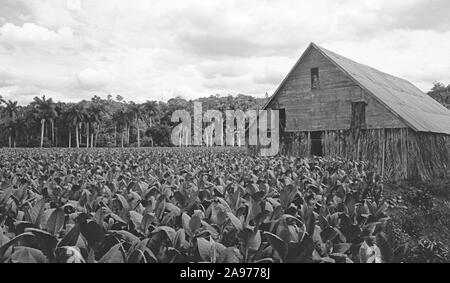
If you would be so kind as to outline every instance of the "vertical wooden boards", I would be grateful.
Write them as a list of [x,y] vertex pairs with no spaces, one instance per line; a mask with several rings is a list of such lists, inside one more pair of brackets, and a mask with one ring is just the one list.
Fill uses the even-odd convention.
[[[369,162],[378,173],[388,180],[416,179],[425,181],[435,177],[450,177],[450,138],[445,135],[439,135],[428,133],[417,133],[409,129],[374,129],[361,131],[360,140],[353,140],[351,132],[347,130],[325,131],[322,136],[323,156],[340,157],[352,160],[361,160]],[[311,157],[311,132],[291,132],[286,134],[290,136],[281,140],[287,144],[282,144],[283,154],[300,157]],[[254,147],[255,153],[258,147]]]

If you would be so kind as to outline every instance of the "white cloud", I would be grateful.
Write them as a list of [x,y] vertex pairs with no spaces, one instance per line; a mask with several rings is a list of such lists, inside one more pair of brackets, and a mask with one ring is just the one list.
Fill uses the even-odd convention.
[[53,31],[33,23],[24,23],[22,27],[9,23],[7,23],[0,27],[0,42],[14,47],[32,47],[36,45],[44,45],[71,46],[74,42],[74,34],[70,27],[60,27],[57,31]]
[[376,37],[366,41],[362,44],[358,42],[348,41],[334,42],[327,45],[327,48],[359,62],[363,63],[383,71],[409,80],[425,91],[429,90],[434,80],[445,82],[447,84],[450,84],[450,39],[450,31],[445,32],[426,30],[392,30],[382,32]]
[[120,94],[126,98],[141,101],[149,99],[167,99],[179,95],[190,98],[219,93],[226,94],[242,93],[263,96],[265,92],[272,93],[311,41],[358,61],[410,80],[424,90],[428,90],[434,80],[450,83],[450,18],[444,16],[450,5],[448,0],[436,0],[431,3],[424,0],[320,0],[310,1],[288,0],[250,0],[246,1],[196,0],[151,0],[98,0],[94,1],[82,0],[0,0],[5,2],[4,9],[0,11],[0,58],[3,68],[0,72],[0,90],[4,96],[22,95],[22,99],[41,92],[51,93],[57,99],[78,100],[94,95]]
[[27,9],[31,12],[32,17],[38,25],[44,26],[49,28],[56,29],[61,26],[75,27],[81,24],[80,23],[77,18],[78,11],[71,9],[69,3],[65,0],[35,0],[31,1],[27,0],[13,0],[28,8]]
[[0,68],[0,87],[11,86],[17,83],[14,78],[14,76],[9,70],[3,69]]
[[93,69],[89,68],[81,71],[77,74],[77,78],[79,83],[82,88],[89,90],[103,90],[104,87],[111,83],[116,79],[114,75],[101,70]]

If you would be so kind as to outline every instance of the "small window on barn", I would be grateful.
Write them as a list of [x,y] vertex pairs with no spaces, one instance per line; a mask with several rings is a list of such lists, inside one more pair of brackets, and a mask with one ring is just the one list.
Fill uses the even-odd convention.
[[311,71],[311,89],[318,89],[319,87],[319,68],[312,68]]

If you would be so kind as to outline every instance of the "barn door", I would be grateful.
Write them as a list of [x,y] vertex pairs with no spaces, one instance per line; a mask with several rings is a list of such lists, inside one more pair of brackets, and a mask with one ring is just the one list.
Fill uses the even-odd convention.
[[325,132],[318,131],[316,132],[311,132],[311,154],[314,156],[323,156],[323,150],[322,137],[324,133]]

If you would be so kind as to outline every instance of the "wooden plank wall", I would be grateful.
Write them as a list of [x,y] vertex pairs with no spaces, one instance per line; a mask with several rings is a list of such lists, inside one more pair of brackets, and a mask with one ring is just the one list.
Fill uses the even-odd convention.
[[[286,123],[285,134],[282,138],[280,153],[284,155],[293,155],[301,157],[309,157],[311,153],[311,132],[320,131],[324,133],[322,138],[324,155],[331,156],[338,156],[353,160],[362,160],[369,161],[377,172],[390,180],[415,179],[428,180],[432,178],[450,176],[450,138],[447,136],[429,133],[416,133],[410,129],[371,95],[367,93],[319,52],[314,49],[310,49],[288,78],[275,99],[268,105],[268,109],[286,109]],[[363,101],[367,102],[366,111],[366,129],[362,131],[359,140],[353,140],[350,130],[352,115],[352,102]],[[319,67],[320,87],[316,90],[311,90],[310,68]],[[253,153],[258,154],[258,147],[251,147]]]
[[408,143],[410,163],[409,164],[409,170],[416,175],[422,180],[429,180],[435,178],[446,178],[450,176],[450,137],[443,135],[424,133],[416,133],[412,131],[409,131],[408,136]]
[[[353,140],[350,131],[324,131],[322,137],[322,143],[324,156],[341,157],[352,160],[368,161],[376,172],[388,180],[397,180],[414,179],[426,181],[436,178],[446,178],[450,176],[450,137],[443,135],[428,133],[418,133],[406,128],[400,129],[375,129],[362,131],[359,141]],[[310,133],[306,132],[288,133],[289,138],[283,138],[281,154],[302,157],[311,157],[311,150]]]
[[[267,108],[282,108],[286,109],[286,131],[295,132],[321,131],[324,130],[342,130],[350,128],[351,118],[351,103],[355,101],[366,101],[368,105],[366,109],[366,121],[368,129],[381,128],[405,128],[405,124],[376,100],[373,96],[368,94],[337,67],[315,49],[311,49],[309,53],[305,55],[303,59],[287,79],[284,85],[280,90],[279,94]],[[310,68],[319,67],[320,83],[320,87],[316,90],[311,90]]]

